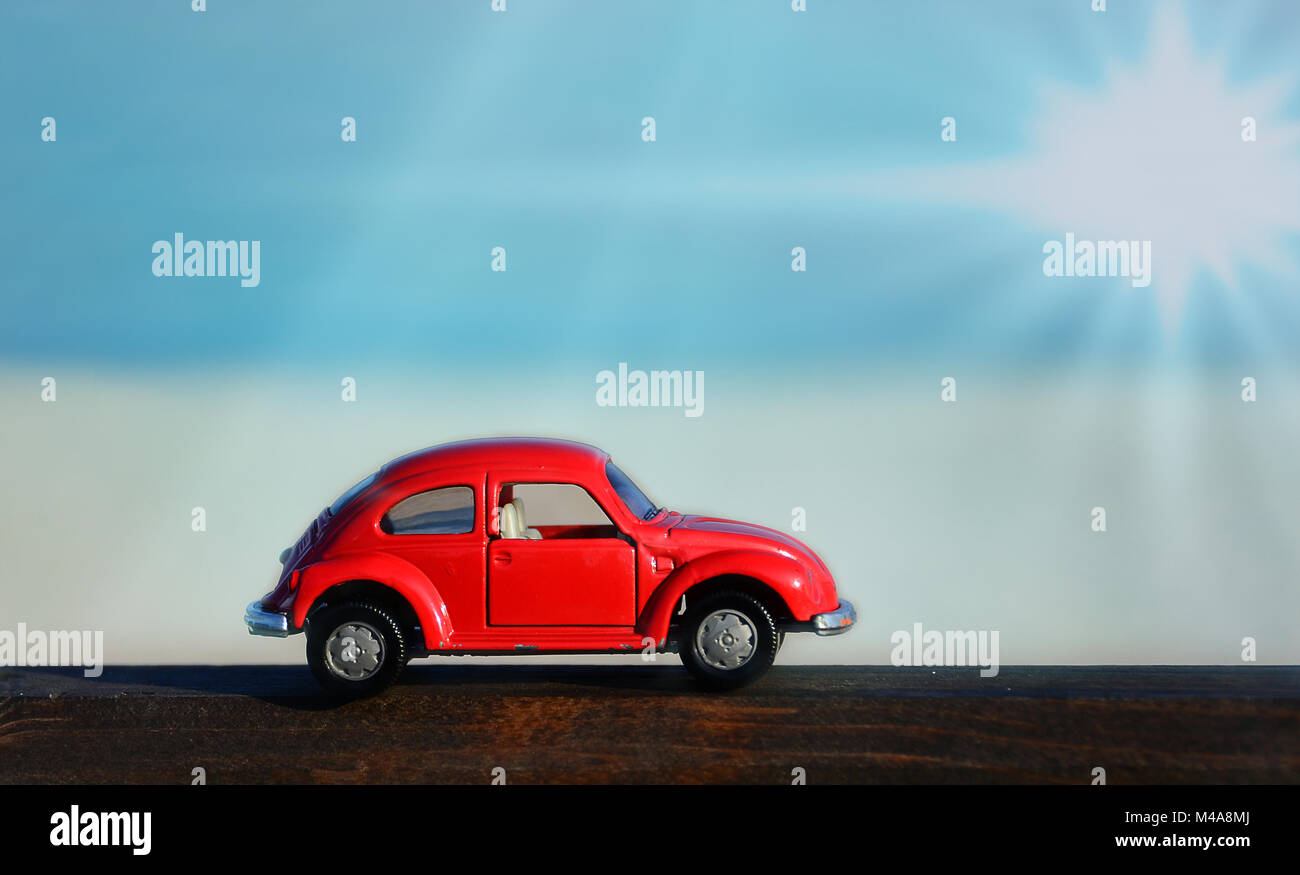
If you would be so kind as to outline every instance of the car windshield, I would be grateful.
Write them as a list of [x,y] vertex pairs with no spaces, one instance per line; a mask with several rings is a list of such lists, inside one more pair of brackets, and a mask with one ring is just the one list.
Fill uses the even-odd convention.
[[630,512],[639,519],[648,520],[657,515],[661,508],[657,508],[633,482],[616,466],[611,462],[607,463],[606,470],[608,479],[621,500]]
[[363,491],[374,482],[378,472],[370,475],[346,491],[329,507],[330,515],[335,516],[358,496]]

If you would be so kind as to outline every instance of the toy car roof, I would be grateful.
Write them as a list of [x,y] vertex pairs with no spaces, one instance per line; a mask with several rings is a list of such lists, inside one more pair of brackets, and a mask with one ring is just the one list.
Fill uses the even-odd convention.
[[475,439],[437,445],[402,456],[384,466],[382,476],[386,479],[395,479],[444,468],[478,467],[550,468],[587,470],[601,467],[609,460],[609,455],[597,447],[574,441],[545,438],[516,437]]

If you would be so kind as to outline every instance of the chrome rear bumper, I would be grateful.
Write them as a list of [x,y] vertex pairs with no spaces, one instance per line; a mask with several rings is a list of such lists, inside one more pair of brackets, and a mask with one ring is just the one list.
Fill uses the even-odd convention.
[[848,631],[856,621],[856,612],[852,603],[846,600],[841,600],[834,611],[814,615],[811,619],[813,630],[818,636],[828,636],[841,634]]
[[267,611],[262,608],[260,601],[254,601],[247,606],[244,617],[249,633],[253,635],[272,637],[287,637],[295,631],[290,628],[288,614]]

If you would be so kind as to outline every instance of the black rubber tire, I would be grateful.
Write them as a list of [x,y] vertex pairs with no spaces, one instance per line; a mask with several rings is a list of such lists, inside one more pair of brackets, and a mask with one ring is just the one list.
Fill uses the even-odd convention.
[[[308,664],[313,674],[324,689],[331,694],[353,698],[372,696],[381,692],[394,682],[408,661],[406,644],[399,624],[386,610],[373,604],[360,602],[351,602],[325,607],[308,619],[306,632]],[[342,677],[331,671],[326,661],[325,645],[334,631],[344,624],[363,622],[379,633],[382,639],[382,658],[378,670],[366,679],[353,680]]]
[[[779,635],[774,617],[760,601],[744,593],[735,591],[721,591],[703,597],[690,605],[681,625],[680,656],[683,664],[703,688],[717,691],[735,689],[751,683],[765,673],[773,663],[779,643]],[[721,669],[706,663],[697,649],[696,638],[701,622],[712,613],[727,608],[743,615],[753,624],[756,631],[755,651],[743,665],[733,669]]]

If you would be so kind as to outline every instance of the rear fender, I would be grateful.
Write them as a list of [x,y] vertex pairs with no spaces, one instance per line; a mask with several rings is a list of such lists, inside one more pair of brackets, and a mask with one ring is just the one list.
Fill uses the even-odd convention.
[[292,612],[294,628],[301,628],[312,605],[332,586],[353,581],[372,581],[388,587],[407,601],[419,619],[427,649],[432,651],[448,646],[453,632],[449,613],[445,603],[436,588],[416,566],[398,557],[382,552],[371,552],[362,556],[337,558],[311,565],[302,570]]

